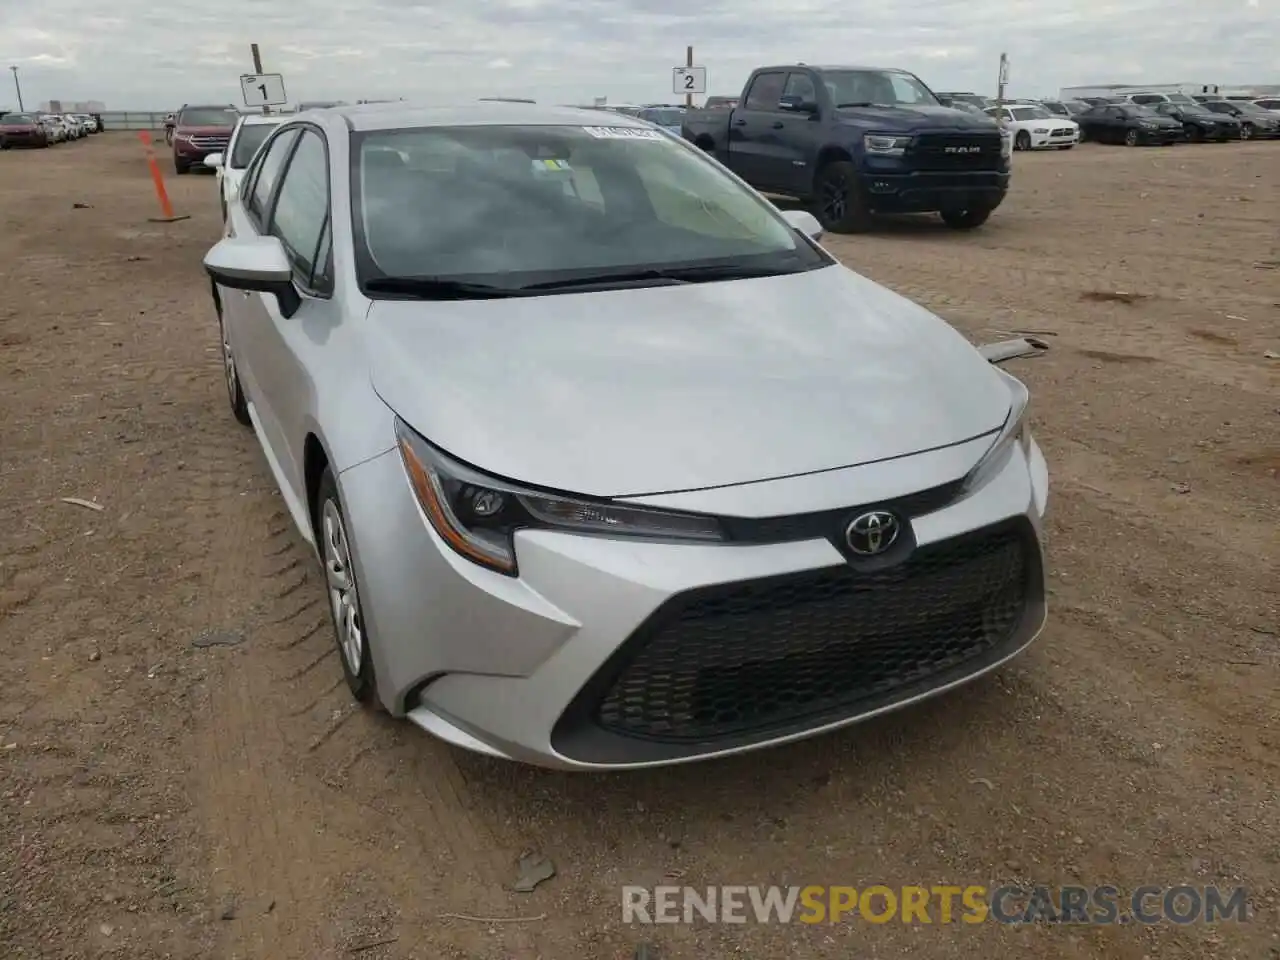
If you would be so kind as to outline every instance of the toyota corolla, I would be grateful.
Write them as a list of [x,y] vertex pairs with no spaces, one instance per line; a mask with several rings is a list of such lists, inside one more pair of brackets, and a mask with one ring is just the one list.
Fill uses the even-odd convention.
[[586,770],[678,763],[775,745],[839,728],[942,692],[994,669],[1027,647],[1046,621],[1041,529],[1049,486],[1045,461],[1027,425],[1028,390],[997,364],[1043,347],[1022,341],[976,348],[940,318],[841,265],[821,247],[818,223],[806,212],[782,212],[704,153],[635,119],[593,111],[502,103],[424,109],[398,104],[333,109],[280,124],[258,151],[228,212],[225,237],[206,254],[232,412],[254,431],[299,531],[321,560],[340,660],[353,696],[464,748],[539,765]]

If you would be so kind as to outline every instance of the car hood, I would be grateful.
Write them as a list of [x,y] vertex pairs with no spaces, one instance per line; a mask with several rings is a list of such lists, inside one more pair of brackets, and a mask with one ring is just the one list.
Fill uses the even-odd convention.
[[19,132],[32,132],[38,130],[41,125],[32,123],[8,124],[0,121],[0,129]]
[[958,130],[968,132],[997,132],[998,126],[995,120],[987,116],[975,114],[949,107],[920,105],[922,106],[882,106],[851,108],[843,108],[836,111],[836,116],[839,120],[864,125],[870,123],[884,126],[889,129],[905,127],[916,129]]
[[496,476],[548,488],[596,496],[630,496],[730,485],[851,466],[954,444],[1000,428],[1011,406],[1008,389],[986,361],[957,331],[927,310],[838,265],[781,277],[500,300],[449,302],[375,301],[367,319],[373,387],[392,410],[433,443],[454,456]]

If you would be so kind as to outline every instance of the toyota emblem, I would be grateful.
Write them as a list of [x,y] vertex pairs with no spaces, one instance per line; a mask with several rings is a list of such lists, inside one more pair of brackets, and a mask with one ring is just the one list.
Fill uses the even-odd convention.
[[845,531],[845,540],[852,552],[861,556],[875,556],[883,553],[891,547],[900,533],[901,525],[897,517],[891,513],[884,511],[871,511],[858,516],[851,521]]

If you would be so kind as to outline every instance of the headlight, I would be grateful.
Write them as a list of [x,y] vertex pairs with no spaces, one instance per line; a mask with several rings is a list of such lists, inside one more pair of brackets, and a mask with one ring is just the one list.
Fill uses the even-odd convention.
[[1036,134],[1042,135],[1047,134],[1050,132],[1048,128],[1034,128],[1033,131]]
[[1031,436],[1027,421],[1030,394],[1020,380],[995,367],[995,372],[1004,380],[1011,394],[1011,405],[1009,414],[994,443],[964,479],[964,488],[966,492],[980,488],[1004,467],[1015,447],[1020,446],[1027,455],[1030,451]]
[[398,417],[395,426],[400,454],[413,491],[422,510],[436,533],[457,553],[478,564],[513,577],[517,572],[513,537],[516,529],[539,528],[593,535],[704,543],[724,541],[724,532],[715,518],[620,505],[606,501],[589,501],[526,488],[482,474],[452,459],[429,445]]
[[1003,129],[1000,131],[1001,137],[1001,156],[1006,159],[1011,158],[1013,150],[1013,138],[1009,130]]
[[870,154],[885,156],[903,156],[906,149],[911,143],[911,137],[876,135],[864,135],[864,151]]

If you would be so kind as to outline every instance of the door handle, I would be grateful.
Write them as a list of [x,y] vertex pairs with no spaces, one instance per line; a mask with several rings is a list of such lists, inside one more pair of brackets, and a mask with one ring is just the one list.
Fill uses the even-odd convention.
[[781,129],[784,127],[784,123],[781,121],[776,121],[771,125],[772,129]]
[[741,118],[733,120],[734,126],[742,126],[746,124],[746,120]]

